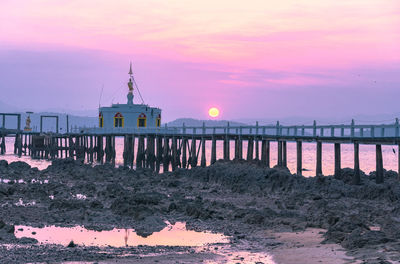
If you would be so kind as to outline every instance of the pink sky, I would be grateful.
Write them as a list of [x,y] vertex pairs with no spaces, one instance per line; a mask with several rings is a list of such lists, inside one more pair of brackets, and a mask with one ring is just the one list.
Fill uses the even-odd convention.
[[[366,114],[400,112],[395,99],[400,95],[400,2],[396,0],[358,0],[336,1],[324,0],[270,1],[266,0],[254,1],[180,1],[176,0],[144,1],[120,1],[28,0],[24,1],[0,0],[0,89],[5,92],[0,101],[18,106],[40,110],[48,108],[77,109],[95,109],[98,105],[100,89],[104,85],[103,104],[125,101],[128,62],[133,61],[135,74],[147,103],[161,107],[168,120],[180,117],[206,118],[207,109],[214,105],[219,107],[224,118],[303,115],[308,116]],[[374,105],[369,104],[370,100],[378,100]],[[20,95],[14,94],[16,89],[22,91]]]

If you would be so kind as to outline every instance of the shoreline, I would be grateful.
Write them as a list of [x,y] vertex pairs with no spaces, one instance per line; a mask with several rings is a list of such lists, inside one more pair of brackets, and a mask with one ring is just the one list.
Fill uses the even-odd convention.
[[[21,162],[9,163],[0,161],[0,178],[9,178],[12,182],[0,183],[0,199],[1,203],[0,218],[4,224],[0,229],[0,253],[6,259],[16,259],[16,263],[39,261],[57,262],[66,259],[70,261],[104,261],[108,259],[122,259],[128,253],[136,256],[163,251],[164,255],[177,254],[191,262],[190,257],[195,255],[190,248],[147,247],[110,248],[107,257],[96,247],[73,247],[46,245],[36,245],[34,239],[16,239],[13,235],[14,225],[26,225],[40,227],[45,225],[68,226],[80,225],[95,230],[108,230],[114,228],[133,228],[140,236],[147,236],[164,228],[166,223],[185,222],[188,230],[202,231],[207,230],[232,237],[227,250],[219,245],[217,251],[200,252],[196,261],[207,258],[218,259],[220,251],[244,252],[243,261],[258,252],[275,255],[277,263],[297,263],[295,257],[305,259],[312,257],[327,263],[356,263],[362,259],[373,261],[379,259],[390,261],[400,260],[400,244],[397,238],[400,233],[400,224],[396,220],[400,215],[400,206],[395,202],[400,200],[400,188],[396,173],[391,171],[385,172],[385,183],[377,185],[374,180],[374,173],[361,175],[362,185],[351,185],[351,169],[342,169],[343,179],[335,179],[329,176],[308,178],[290,174],[286,168],[266,168],[257,164],[241,161],[219,162],[206,168],[182,169],[162,174],[156,174],[146,169],[132,170],[104,165],[94,167],[71,160],[57,160],[45,170],[32,169],[28,164]],[[26,247],[8,250],[4,248],[5,242]],[[18,183],[13,180],[25,180]]]

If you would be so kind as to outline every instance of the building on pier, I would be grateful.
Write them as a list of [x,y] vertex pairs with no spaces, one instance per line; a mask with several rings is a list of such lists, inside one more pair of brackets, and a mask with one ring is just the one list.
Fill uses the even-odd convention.
[[[156,128],[161,126],[161,109],[156,107],[151,107],[145,104],[144,103],[142,98],[142,103],[136,105],[133,101],[134,97],[133,93],[134,87],[138,88],[134,79],[132,69],[132,65],[131,63],[129,73],[130,76],[128,84],[127,104],[113,104],[109,107],[99,107],[99,127],[107,130],[115,128],[118,129],[124,128],[128,129],[147,128]],[[138,89],[139,95],[140,95],[140,91]]]

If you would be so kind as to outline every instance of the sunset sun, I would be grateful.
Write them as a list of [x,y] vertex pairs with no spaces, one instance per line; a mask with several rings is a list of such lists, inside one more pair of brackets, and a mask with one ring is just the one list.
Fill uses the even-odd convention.
[[219,116],[219,109],[218,109],[214,107],[213,107],[211,108],[210,108],[208,112],[210,117],[215,118]]

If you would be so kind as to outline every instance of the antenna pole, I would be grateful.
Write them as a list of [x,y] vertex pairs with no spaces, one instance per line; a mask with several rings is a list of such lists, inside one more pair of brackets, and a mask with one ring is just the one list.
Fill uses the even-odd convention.
[[144,104],[144,100],[140,92],[140,90],[134,78],[132,70],[132,63],[130,63],[130,68],[129,73],[130,77],[135,85],[135,86],[138,91],[140,97],[142,101],[142,104]]

